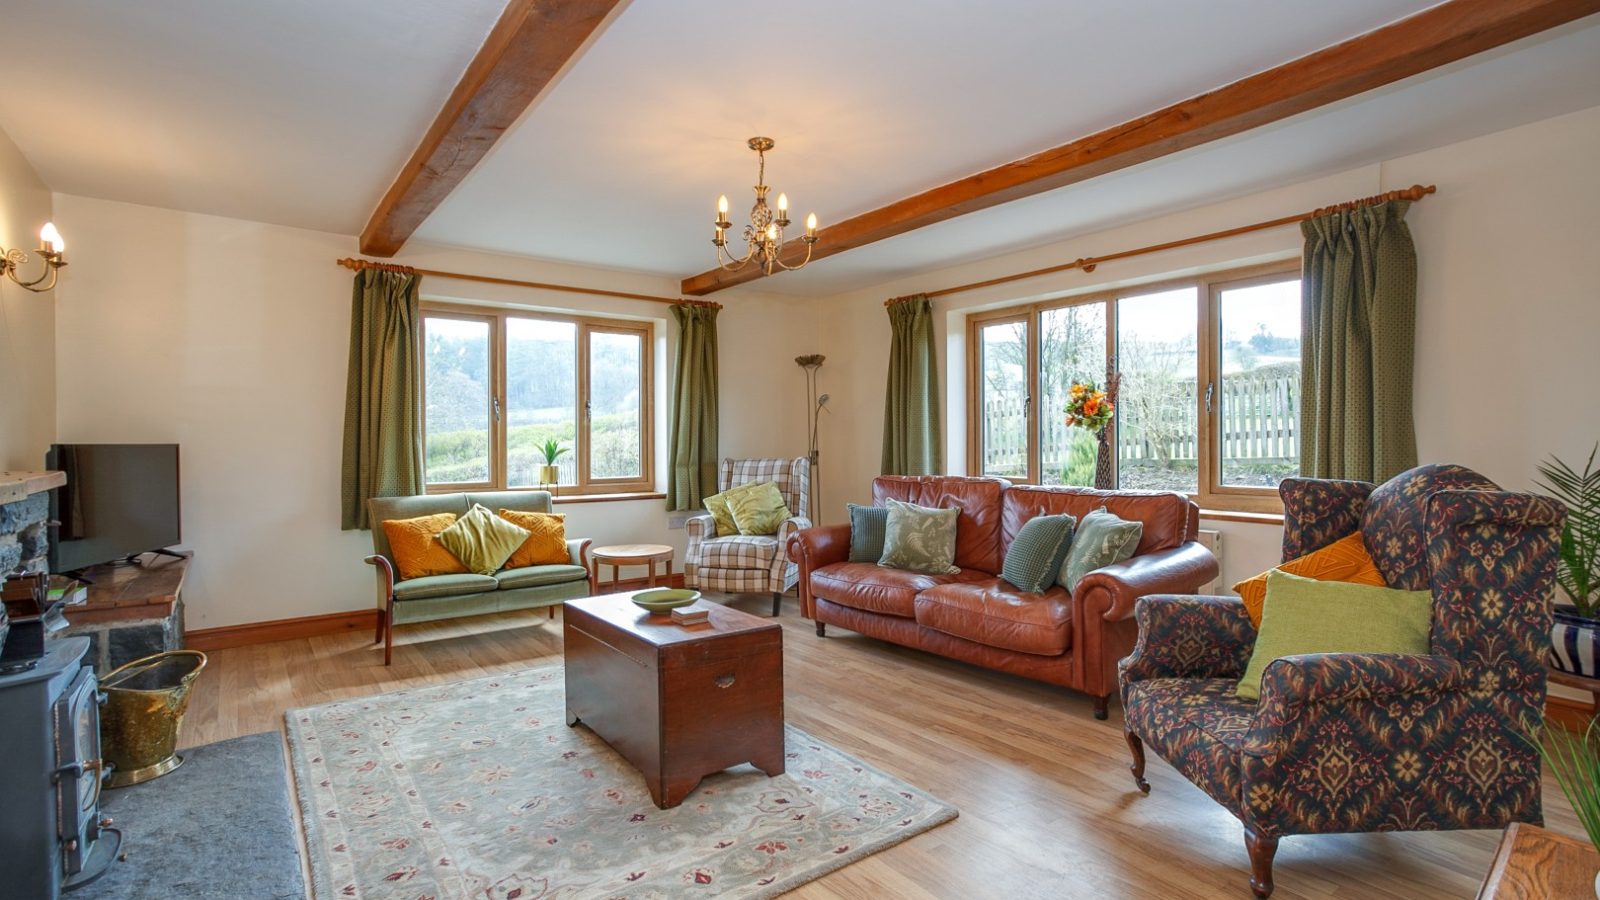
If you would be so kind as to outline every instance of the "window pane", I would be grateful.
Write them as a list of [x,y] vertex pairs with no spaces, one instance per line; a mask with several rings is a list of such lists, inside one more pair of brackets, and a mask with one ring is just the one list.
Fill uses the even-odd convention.
[[1228,485],[1276,487],[1285,477],[1297,474],[1299,454],[1297,439],[1300,393],[1301,318],[1299,279],[1218,291],[1222,366],[1218,402],[1218,433],[1221,455],[1221,483]]
[[1192,494],[1198,490],[1196,399],[1197,361],[1197,288],[1191,287],[1117,300],[1117,360],[1121,378],[1117,410],[1117,432],[1120,484],[1123,488],[1173,490]]
[[425,360],[424,365],[425,411],[425,479],[429,484],[489,482],[490,390],[490,327],[488,322],[434,317],[424,317]]
[[1089,486],[1094,485],[1098,442],[1093,434],[1084,429],[1065,425],[1065,411],[1070,385],[1075,382],[1092,381],[1104,386],[1106,369],[1106,305],[1100,302],[1046,310],[1040,314],[1040,394],[1042,402],[1040,420],[1041,483]]
[[641,375],[643,340],[639,334],[591,331],[589,348],[591,479],[643,478],[644,468],[641,453],[642,430]]
[[1019,321],[985,325],[980,328],[979,367],[981,382],[979,392],[981,439],[980,451],[981,471],[986,474],[1026,478],[1028,473],[1027,386],[1027,323]]
[[546,463],[544,448],[547,441],[555,441],[562,451],[556,459],[560,484],[577,484],[577,327],[575,323],[523,318],[506,319],[506,348],[507,484],[511,487],[533,487],[543,483],[540,470]]

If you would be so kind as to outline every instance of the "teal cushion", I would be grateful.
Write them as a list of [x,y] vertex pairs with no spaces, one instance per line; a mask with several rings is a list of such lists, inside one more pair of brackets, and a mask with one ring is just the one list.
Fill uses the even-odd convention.
[[393,589],[396,600],[410,600],[443,597],[493,591],[499,587],[496,579],[491,576],[469,573],[457,573],[422,577],[397,582]]
[[878,565],[927,574],[945,575],[958,573],[960,569],[954,565],[954,558],[960,509],[934,509],[894,500],[887,500],[888,513],[885,534],[885,548]]
[[849,561],[876,563],[882,557],[885,542],[888,512],[887,508],[852,504],[847,504],[850,520],[850,538]]
[[1069,553],[1060,570],[1058,582],[1069,591],[1074,591],[1080,579],[1094,570],[1132,558],[1142,536],[1142,523],[1137,521],[1125,521],[1103,509],[1088,512],[1078,524]]
[[1070,550],[1076,519],[1070,514],[1037,516],[1027,521],[1013,539],[1004,558],[1001,577],[1022,592],[1035,593],[1045,590],[1058,578],[1062,566]]
[[502,570],[494,576],[500,588],[509,589],[555,584],[587,579],[589,574],[583,566],[552,564]]
[[1273,570],[1268,575],[1261,624],[1246,671],[1237,688],[1237,696],[1250,700],[1258,700],[1262,677],[1269,663],[1281,657],[1312,653],[1393,653],[1425,655],[1430,651],[1432,596],[1429,590],[1409,591],[1344,582],[1322,581]]

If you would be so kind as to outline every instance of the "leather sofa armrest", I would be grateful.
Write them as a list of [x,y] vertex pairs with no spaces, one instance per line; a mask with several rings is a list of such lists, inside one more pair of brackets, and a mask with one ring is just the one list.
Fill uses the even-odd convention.
[[566,543],[571,564],[583,567],[587,572],[590,568],[588,554],[592,539],[567,539]]
[[811,572],[826,565],[846,561],[849,555],[850,525],[844,524],[806,528],[797,532],[788,540],[785,550],[789,559],[799,565],[798,584],[802,616],[806,618],[814,618],[814,604],[809,585]]
[[[1076,587],[1075,596],[1082,601],[1090,592],[1105,591],[1110,601],[1091,604],[1103,619],[1110,621],[1125,619],[1133,614],[1135,603],[1140,597],[1153,594],[1192,594],[1202,585],[1216,577],[1219,571],[1217,559],[1210,551],[1196,541],[1188,541],[1175,548],[1133,557],[1126,561],[1097,569],[1084,576]],[[1079,604],[1087,609],[1090,604]]]
[[394,585],[397,579],[393,565],[388,558],[380,554],[374,554],[364,558],[364,562],[374,566],[377,580],[377,589],[378,593],[377,604],[380,609],[386,609],[393,594]]

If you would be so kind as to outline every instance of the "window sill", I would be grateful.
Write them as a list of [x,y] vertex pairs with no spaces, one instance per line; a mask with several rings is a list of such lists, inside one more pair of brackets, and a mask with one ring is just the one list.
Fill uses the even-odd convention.
[[649,500],[664,500],[666,496],[664,492],[624,492],[622,493],[592,494],[575,494],[564,496],[556,496],[552,498],[555,504],[581,503],[614,502]]
[[1204,520],[1282,526],[1284,522],[1284,516],[1280,513],[1247,512],[1227,510],[1207,509],[1202,508],[1199,512],[1199,519]]

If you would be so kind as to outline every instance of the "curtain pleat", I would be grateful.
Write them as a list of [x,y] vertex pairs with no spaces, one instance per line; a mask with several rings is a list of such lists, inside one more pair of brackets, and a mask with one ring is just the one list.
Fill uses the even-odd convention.
[[671,469],[668,481],[666,503],[669,510],[699,510],[703,498],[716,493],[718,456],[718,413],[717,306],[674,305],[670,310],[680,329],[673,374],[669,456]]
[[1415,247],[1404,217],[1410,201],[1399,200],[1327,214],[1301,223],[1305,242],[1302,282],[1303,343],[1302,358],[1301,474],[1310,477],[1361,480],[1380,483],[1417,464],[1412,398],[1417,273]]
[[881,473],[893,475],[930,475],[942,473],[943,465],[936,349],[931,300],[923,294],[891,304],[887,309],[892,333],[889,358]]
[[342,471],[342,530],[369,529],[366,501],[372,497],[417,495],[423,492],[423,465],[421,423],[421,347],[419,301],[420,275],[370,269],[357,272],[354,279],[349,348]]

